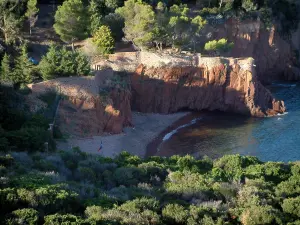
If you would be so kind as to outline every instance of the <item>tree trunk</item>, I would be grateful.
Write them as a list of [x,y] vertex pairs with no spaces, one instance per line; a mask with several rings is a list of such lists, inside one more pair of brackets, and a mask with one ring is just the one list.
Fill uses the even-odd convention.
[[75,52],[74,42],[72,40],[72,51]]
[[30,37],[32,34],[32,27],[30,25],[30,31],[29,29],[30,33]]

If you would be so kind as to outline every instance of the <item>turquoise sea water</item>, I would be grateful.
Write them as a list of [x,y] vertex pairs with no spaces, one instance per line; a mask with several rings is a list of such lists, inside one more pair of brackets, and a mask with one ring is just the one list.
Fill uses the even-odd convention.
[[286,83],[278,83],[268,87],[276,98],[284,100],[288,113],[278,116],[270,118],[252,118],[220,112],[194,113],[193,117],[194,121],[185,126],[181,126],[176,132],[172,131],[172,135],[166,136],[165,140],[159,145],[157,155],[166,156],[177,154],[183,155],[190,154],[197,156],[208,155],[212,157],[218,157],[227,154],[239,153],[245,155],[253,155],[264,161],[293,161],[300,160],[300,83],[296,84]]

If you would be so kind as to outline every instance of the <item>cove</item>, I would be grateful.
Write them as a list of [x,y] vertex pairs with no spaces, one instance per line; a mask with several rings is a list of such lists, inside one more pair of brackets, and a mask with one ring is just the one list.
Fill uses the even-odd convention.
[[274,83],[267,87],[276,98],[284,100],[288,113],[274,117],[262,118],[258,118],[242,116],[235,114],[220,112],[202,112],[192,113],[186,118],[176,123],[169,129],[164,132],[148,146],[147,156],[153,155],[166,156],[190,154],[198,158],[206,155],[212,158],[217,158],[227,154],[235,154],[250,155],[258,157],[261,161],[282,161],[284,162],[300,160],[300,83]]

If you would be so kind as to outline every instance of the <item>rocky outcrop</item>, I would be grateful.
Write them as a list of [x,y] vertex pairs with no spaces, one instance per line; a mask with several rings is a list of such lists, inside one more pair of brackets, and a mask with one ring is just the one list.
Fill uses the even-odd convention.
[[68,99],[63,99],[60,103],[59,111],[57,120],[60,127],[63,132],[84,137],[98,135],[100,135],[106,132],[115,134],[122,133],[123,127],[132,125],[131,116],[131,109],[130,105],[131,95],[129,91],[114,89],[110,93],[105,100],[99,96],[92,96],[88,98],[69,97]]
[[73,135],[71,136],[86,137],[96,135],[100,135],[105,132],[112,133],[122,133],[123,127],[132,125],[131,104],[131,94],[130,90],[119,87],[109,82],[114,75],[112,70],[107,69],[97,73],[95,77],[72,77],[60,78],[39,83],[31,85],[33,95],[41,95],[54,90],[62,95],[63,97],[60,101],[57,114],[56,123],[60,128],[63,133]]
[[[183,109],[196,110],[219,110],[228,112],[232,112],[260,117],[267,116],[271,116],[285,111],[284,103],[281,101],[276,101],[268,90],[258,81],[253,64],[253,59],[249,58],[244,59],[222,58],[198,58],[191,63],[185,62],[175,63],[174,59],[169,65],[161,66],[157,66],[141,64],[132,77],[132,107],[136,110],[143,112],[168,113],[176,112]],[[159,58],[156,63],[159,64]]]
[[214,27],[207,28],[206,32],[210,34],[210,39],[216,39],[225,38],[234,43],[234,48],[229,54],[233,57],[252,57],[255,59],[256,69],[259,80],[265,83],[271,83],[275,79],[300,80],[300,76],[290,76],[288,72],[292,66],[294,70],[291,72],[298,74],[300,71],[299,67],[294,66],[299,64],[299,60],[295,56],[295,52],[300,51],[299,39],[300,27],[290,35],[280,35],[277,31],[276,25],[274,24],[271,29],[266,29],[263,23],[259,20],[250,20],[240,21],[233,19],[229,19],[223,24]]

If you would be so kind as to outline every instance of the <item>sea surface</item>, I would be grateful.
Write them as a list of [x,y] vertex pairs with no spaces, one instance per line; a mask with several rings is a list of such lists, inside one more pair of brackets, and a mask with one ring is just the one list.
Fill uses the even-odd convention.
[[157,145],[157,151],[154,155],[169,156],[176,154],[182,155],[189,154],[199,157],[207,155],[213,158],[219,157],[225,154],[234,154],[251,155],[256,156],[263,161],[284,161],[284,162],[300,160],[300,83],[274,83],[268,87],[275,97],[285,101],[285,105],[287,109],[287,113],[269,118],[254,118],[220,112],[205,112],[193,113],[190,120],[173,128],[162,136],[160,144]]

